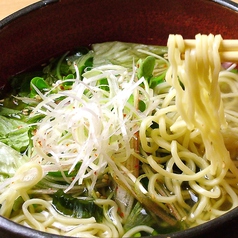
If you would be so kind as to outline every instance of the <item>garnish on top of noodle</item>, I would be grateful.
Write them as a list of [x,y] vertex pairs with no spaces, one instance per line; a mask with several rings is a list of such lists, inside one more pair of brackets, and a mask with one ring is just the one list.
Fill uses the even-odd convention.
[[18,223],[41,231],[74,237],[130,237],[147,235],[166,234],[198,225],[220,216],[238,205],[237,142],[238,121],[237,116],[238,75],[234,66],[220,60],[219,47],[222,40],[221,36],[204,35],[197,34],[194,48],[187,47],[181,35],[169,35],[168,47],[118,42],[110,42],[95,44],[89,49],[83,47],[74,52],[68,52],[61,57],[52,60],[37,72],[28,72],[16,76],[11,79],[13,90],[2,102],[0,113],[0,120],[12,126],[0,136],[1,147],[0,152],[11,157],[8,164],[7,156],[1,156],[1,162],[7,164],[0,169],[1,176],[0,193],[0,214]]

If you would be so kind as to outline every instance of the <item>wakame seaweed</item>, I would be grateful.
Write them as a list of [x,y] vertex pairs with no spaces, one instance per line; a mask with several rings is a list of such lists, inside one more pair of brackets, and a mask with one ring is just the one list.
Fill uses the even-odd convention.
[[95,218],[97,222],[101,222],[103,218],[103,209],[94,203],[93,199],[85,198],[87,199],[77,198],[76,198],[71,195],[67,194],[62,190],[58,190],[53,196],[53,201],[52,203],[56,210],[61,214],[72,217],[77,218],[86,218],[95,217]]

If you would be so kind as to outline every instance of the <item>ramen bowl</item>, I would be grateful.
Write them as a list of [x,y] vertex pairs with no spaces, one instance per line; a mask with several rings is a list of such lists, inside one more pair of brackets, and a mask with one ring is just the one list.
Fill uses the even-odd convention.
[[[0,85],[3,91],[7,90],[7,82],[10,77],[24,71],[29,70],[45,62],[49,59],[62,54],[79,46],[90,46],[91,44],[109,41],[120,41],[149,44],[166,45],[169,34],[181,34],[185,39],[193,38],[197,33],[208,34],[221,34],[224,39],[238,39],[238,7],[233,3],[221,1],[191,0],[159,0],[151,0],[147,1],[141,0],[132,0],[128,1],[120,0],[96,0],[92,1],[76,0],[44,0],[38,2],[15,13],[4,19],[0,23]],[[214,237],[218,238],[226,235],[232,238],[237,236],[238,208],[235,209],[220,217],[199,226],[179,232],[163,235],[156,236],[157,238],[174,237],[172,238],[207,237]],[[60,236],[50,234],[34,230],[14,223],[5,218],[0,217],[0,237],[23,237],[36,238],[50,237],[55,238]]]

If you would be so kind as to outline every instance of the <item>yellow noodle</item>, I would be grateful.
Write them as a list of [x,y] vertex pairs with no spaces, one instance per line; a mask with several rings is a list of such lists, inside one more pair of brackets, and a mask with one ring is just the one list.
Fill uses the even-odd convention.
[[152,156],[148,156],[148,161],[151,166],[154,169],[159,173],[166,177],[173,179],[176,179],[184,181],[195,181],[200,178],[205,176],[208,172],[210,169],[210,164],[208,167],[201,171],[193,175],[180,174],[176,174],[170,171],[165,170],[152,159]]
[[122,236],[123,238],[132,237],[133,237],[133,235],[141,231],[144,231],[149,233],[150,235],[154,230],[154,229],[150,227],[141,225],[142,226],[137,226],[131,229]]
[[[228,149],[236,156],[238,151],[233,147],[229,139],[237,140],[237,130],[229,127],[228,122],[232,126],[238,127],[237,112],[238,105],[237,101],[238,89],[238,75],[227,71],[221,71],[221,64],[219,56],[219,46],[222,40],[221,36],[205,35],[198,34],[196,38],[195,48],[191,49],[185,49],[183,38],[178,35],[170,35],[168,42],[168,57],[171,65],[167,71],[166,80],[174,88],[168,92],[168,96],[164,95],[164,103],[159,104],[157,112],[147,122],[143,122],[140,129],[142,148],[148,153],[154,153],[147,157],[147,161],[154,171],[154,175],[150,175],[148,190],[151,195],[156,198],[155,180],[161,181],[171,193],[170,198],[176,198],[179,205],[189,210],[189,207],[184,199],[184,193],[181,189],[181,185],[183,181],[188,181],[189,186],[198,197],[198,200],[192,208],[189,220],[193,221],[194,225],[200,224],[223,214],[228,210],[222,210],[221,207],[230,200],[231,205],[231,209],[237,206],[238,197],[236,191],[238,173],[237,168],[231,159]],[[155,152],[161,148],[171,154],[171,157],[165,156],[166,160],[160,159]],[[151,121],[157,122],[159,127],[148,133],[148,129]],[[174,165],[182,172],[180,173],[174,173]],[[205,213],[205,211],[210,211],[210,215]],[[228,175],[233,178],[228,180]],[[181,87],[181,82],[185,87]],[[176,104],[176,109],[172,106]]]
[[179,180],[174,180],[172,181],[173,183],[173,190],[177,199],[177,200],[179,204],[179,206],[180,206],[188,210],[190,210],[190,206],[188,205],[184,199],[184,197],[182,193],[181,186],[181,182],[177,181]]
[[156,181],[159,176],[159,174],[154,174],[154,175],[150,177],[148,186],[148,190],[149,194],[153,194],[153,200],[157,202],[158,204],[161,203],[171,203],[175,202],[177,198],[176,199],[176,195],[170,196],[166,196],[168,197],[164,196],[158,195],[157,190],[156,192],[155,187]]
[[194,221],[194,220],[202,214],[204,214],[205,211],[207,211],[207,209],[204,209],[208,206],[209,202],[208,197],[204,196],[202,196],[200,197],[200,201],[197,205],[193,211],[191,211],[189,219],[190,220]]
[[[113,223],[118,231],[118,234],[120,234],[120,237],[124,232],[124,230],[121,223],[121,220],[117,212],[118,210],[118,205],[112,200],[101,199],[97,199],[95,202],[96,204],[105,206],[106,207],[110,207],[110,219],[108,212],[106,215],[107,221]],[[109,211],[109,208],[108,209]]]
[[78,226],[70,231],[64,234],[67,236],[73,236],[77,235],[77,237],[109,237],[107,238],[112,237],[112,234],[110,230],[107,225],[97,223],[93,224],[86,224],[82,226]]

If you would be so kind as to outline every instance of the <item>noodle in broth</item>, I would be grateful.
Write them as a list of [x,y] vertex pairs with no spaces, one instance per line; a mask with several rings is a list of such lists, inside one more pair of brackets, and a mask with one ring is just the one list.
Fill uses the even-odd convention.
[[[33,85],[37,95],[33,98],[15,96],[26,104],[36,103],[29,115],[29,119],[40,118],[26,125],[31,129],[31,146],[23,154],[30,159],[18,168],[13,176],[2,181],[0,185],[0,214],[18,223],[42,231],[62,235],[80,237],[131,237],[135,235],[166,233],[199,225],[224,214],[238,205],[237,137],[238,127],[237,101],[238,89],[238,73],[224,69],[219,54],[219,47],[223,39],[220,35],[205,35],[197,34],[195,40],[195,47],[187,48],[181,35],[169,35],[167,59],[150,50],[150,46],[129,46],[138,54],[143,54],[145,61],[128,63],[128,46],[118,43],[107,43],[110,49],[102,50],[104,54],[115,54],[113,60],[105,61],[109,56],[101,57],[94,66],[81,74],[79,65],[72,63],[76,78],[58,79],[47,92],[43,92]],[[144,73],[141,78],[137,72],[155,63],[153,75],[165,78],[159,84],[151,88]],[[77,210],[79,198],[89,203],[95,213],[80,217]],[[103,45],[96,44],[94,50],[100,56]],[[141,218],[140,222],[129,224],[132,217]],[[71,85],[65,90],[60,90],[65,85]],[[97,209],[99,218],[95,215]]]

